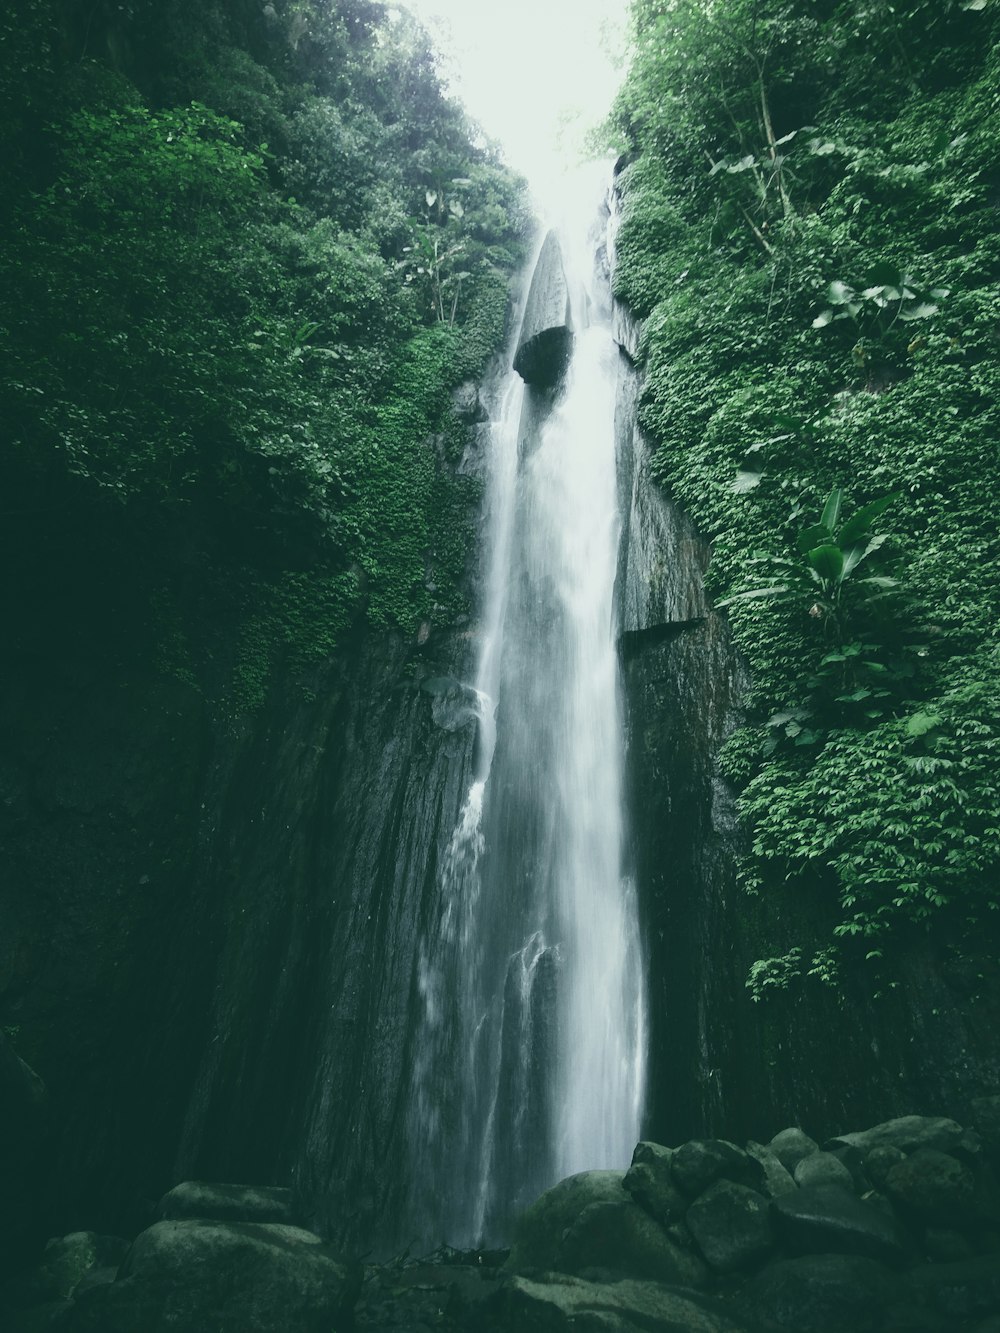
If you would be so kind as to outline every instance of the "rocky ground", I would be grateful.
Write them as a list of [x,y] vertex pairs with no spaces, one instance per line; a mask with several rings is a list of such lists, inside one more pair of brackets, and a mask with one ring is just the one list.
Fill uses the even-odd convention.
[[3,1288],[0,1316],[8,1333],[423,1333],[435,1330],[470,1333],[775,1333],[1000,1333],[1000,1096],[976,1102],[973,1125],[914,1114],[818,1145],[799,1128],[785,1129],[767,1144],[696,1140],[674,1148],[640,1142],[628,1172],[591,1171],[564,1180],[543,1195],[520,1221],[511,1252],[442,1252],[375,1266],[346,1261],[296,1221],[290,1190],[188,1182],[173,1188],[159,1203],[156,1221],[132,1241],[83,1231],[51,1240],[37,1262]]

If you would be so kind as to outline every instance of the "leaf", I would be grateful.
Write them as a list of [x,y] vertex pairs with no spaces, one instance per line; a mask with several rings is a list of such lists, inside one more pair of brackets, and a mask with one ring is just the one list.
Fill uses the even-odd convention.
[[832,532],[836,529],[842,508],[843,492],[842,488],[834,488],[829,495],[820,518],[820,526]]
[[969,11],[980,11],[985,10],[988,0],[962,0],[961,9]]
[[807,557],[810,565],[822,579],[832,582],[837,580],[842,576],[844,565],[844,555],[838,546],[831,544],[826,544],[809,551]]
[[919,737],[939,726],[942,720],[940,715],[931,712],[921,711],[911,716],[906,723],[906,732],[909,737]]
[[845,549],[842,540],[839,544],[845,551],[845,566],[844,573],[845,577],[850,573],[865,559],[871,554],[881,548],[888,539],[886,533],[867,539],[863,539],[858,543]]
[[833,142],[827,141],[822,141],[818,139],[814,139],[809,142],[810,151],[815,155],[823,156],[828,155],[836,151],[836,146]]
[[865,557],[868,552],[868,543],[864,541],[848,547],[844,547],[841,542],[841,548],[844,552],[844,565],[843,576],[847,577]]
[[824,311],[812,321],[812,328],[817,329],[828,326],[834,319],[834,312],[828,309]]
[[844,305],[850,303],[855,297],[854,289],[838,280],[830,283],[828,287],[828,297],[832,304],[837,305]]
[[433,207],[437,202],[438,196],[436,191],[427,190],[425,194],[425,198],[428,208]]
[[798,130],[794,130],[775,141],[775,147],[780,146],[789,142],[794,139],[799,132]]
[[459,200],[455,199],[451,199],[448,206],[451,214],[460,220],[464,215],[465,210]]
[[320,327],[319,323],[307,321],[300,326],[295,333],[292,340],[294,344],[300,344],[308,341],[312,336]]
[[763,476],[763,471],[744,469],[739,470],[731,488],[734,493],[739,494],[746,493],[758,486]]
[[717,608],[725,607],[737,601],[759,599],[769,597],[774,597],[786,594],[790,591],[789,585],[785,584],[751,590],[734,594],[729,597],[715,603]]
[[756,165],[756,158],[752,155],[746,155],[738,162],[732,165],[727,166],[727,171],[731,174],[743,172],[750,169]]
[[900,318],[907,322],[931,317],[939,312],[939,306],[931,302],[921,302],[916,305],[905,309],[900,312]]
[[791,721],[800,719],[808,715],[806,710],[796,709],[783,711],[776,713],[769,718],[765,725],[772,728],[782,726]]
[[873,575],[857,581],[861,584],[875,586],[884,589],[891,589],[899,586],[899,581],[889,576],[881,575]]
[[809,527],[798,535],[797,542],[800,551],[805,553],[816,546],[832,542],[833,534],[831,529],[822,524],[817,524]]
[[838,535],[839,542],[842,547],[853,543],[866,534],[873,520],[887,509],[899,496],[901,492],[893,492],[871,502],[855,512],[843,525]]

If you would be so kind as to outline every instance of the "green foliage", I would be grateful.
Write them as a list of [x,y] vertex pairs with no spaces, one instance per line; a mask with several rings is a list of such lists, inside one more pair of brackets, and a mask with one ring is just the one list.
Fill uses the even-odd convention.
[[[83,22],[47,0],[31,0],[18,22],[2,20],[8,58],[0,75],[0,141],[12,178],[0,201],[0,417],[16,642],[33,643],[54,609],[24,596],[59,564],[89,571],[89,609],[66,605],[66,622],[82,627],[121,592],[103,585],[115,558],[126,568],[134,646],[188,680],[214,678],[209,658],[231,657],[222,639],[241,643],[225,707],[259,702],[278,658],[297,671],[327,652],[358,618],[411,631],[421,619],[444,619],[458,611],[472,490],[453,470],[464,442],[449,405],[453,387],[480,373],[504,336],[508,277],[521,260],[528,226],[522,187],[444,95],[426,34],[406,15],[363,0],[215,0],[99,6]],[[429,272],[410,282],[414,244],[433,256]],[[30,552],[45,549],[44,574]]]
[[[644,317],[642,423],[655,446],[654,471],[714,542],[709,587],[728,609],[736,642],[752,667],[751,719],[724,748],[722,766],[739,788],[750,847],[744,883],[755,892],[796,890],[830,896],[840,907],[834,950],[879,937],[861,956],[891,967],[892,937],[932,925],[952,942],[974,939],[995,916],[1000,881],[994,748],[1000,587],[990,575],[996,553],[1000,246],[995,235],[996,127],[1000,104],[1000,10],[952,3],[787,6],[776,1],[634,0],[634,61],[615,113],[615,131],[626,143],[615,293]],[[750,981],[755,998],[800,976],[836,981],[836,956],[807,944],[757,965]],[[894,587],[876,562],[891,556]]]
[[[858,509],[847,522],[841,522],[843,490],[838,487],[831,491],[818,522],[803,529],[797,536],[799,559],[767,555],[755,557],[747,563],[767,565],[780,582],[739,592],[717,603],[720,608],[740,600],[767,597],[772,599],[810,602],[809,614],[821,623],[828,636],[839,649],[843,647],[851,616],[845,589],[857,590],[861,601],[870,603],[898,585],[896,580],[884,575],[871,575],[856,579],[851,577],[861,563],[882,550],[886,536],[870,533],[870,525],[898,496],[892,495],[881,497]],[[738,486],[741,494],[750,488],[745,483]]]

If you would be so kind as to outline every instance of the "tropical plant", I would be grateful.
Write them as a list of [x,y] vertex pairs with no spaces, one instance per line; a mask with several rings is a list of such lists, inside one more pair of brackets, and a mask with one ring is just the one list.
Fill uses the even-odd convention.
[[897,492],[881,497],[857,510],[850,519],[842,522],[843,489],[834,487],[826,501],[819,521],[800,532],[797,539],[799,558],[768,555],[755,556],[749,563],[763,565],[775,571],[781,581],[735,593],[716,604],[725,607],[741,601],[764,598],[786,601],[810,600],[809,615],[820,621],[828,636],[838,645],[843,645],[848,627],[847,588],[856,589],[859,595],[853,601],[869,603],[898,586],[897,580],[883,573],[852,578],[859,565],[882,549],[888,539],[886,535],[871,533],[871,525],[897,497]]

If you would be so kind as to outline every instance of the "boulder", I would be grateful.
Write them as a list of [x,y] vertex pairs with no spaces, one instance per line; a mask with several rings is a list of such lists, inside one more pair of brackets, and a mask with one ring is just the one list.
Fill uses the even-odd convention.
[[345,1267],[334,1259],[317,1236],[297,1228],[274,1224],[189,1220],[160,1220],[137,1237],[115,1282],[87,1289],[58,1323],[59,1333],[219,1333],[315,1333],[318,1329],[338,1326],[349,1314],[356,1292]]
[[93,1287],[113,1282],[117,1279],[118,1271],[118,1265],[114,1266],[98,1267],[91,1269],[82,1277],[73,1290],[73,1298],[78,1299],[86,1291]]
[[611,1284],[597,1284],[567,1277],[543,1282],[516,1276],[499,1291],[489,1318],[482,1326],[495,1333],[569,1333],[574,1330],[602,1333],[753,1333],[757,1326],[746,1320],[742,1314],[694,1292],[673,1290],[655,1283],[625,1280]]
[[872,1183],[865,1169],[863,1155],[857,1148],[847,1145],[843,1145],[826,1150],[846,1168],[852,1180],[855,1192],[862,1195],[871,1188]]
[[897,1223],[880,1210],[841,1186],[805,1186],[771,1203],[772,1217],[779,1235],[793,1252],[814,1254],[827,1252],[857,1255],[891,1263],[901,1262],[906,1256],[907,1250],[905,1239]]
[[622,1188],[623,1173],[597,1170],[570,1177],[544,1193],[518,1222],[507,1268],[513,1272],[553,1271],[562,1273],[639,1278],[692,1285],[703,1281],[706,1271],[697,1255],[680,1247]]
[[975,1169],[983,1165],[988,1155],[985,1150],[984,1140],[975,1128],[966,1128],[959,1142],[950,1150],[953,1155]]
[[563,377],[571,354],[573,338],[571,323],[569,290],[565,274],[559,242],[555,232],[550,231],[543,242],[532,278],[513,364],[514,370],[531,386],[546,389],[555,388]]
[[973,1251],[967,1239],[960,1233],[954,1230],[943,1228],[927,1228],[924,1237],[924,1253],[933,1261],[939,1263],[955,1262],[972,1257]]
[[917,1302],[930,1308],[940,1317],[965,1320],[1000,1314],[1000,1264],[996,1255],[988,1255],[957,1262],[937,1264],[915,1269],[908,1275],[908,1282]]
[[832,1153],[824,1152],[817,1152],[802,1159],[795,1168],[794,1179],[797,1186],[828,1185],[838,1185],[851,1191],[855,1188],[853,1177],[847,1167]]
[[854,1146],[866,1157],[875,1147],[890,1146],[906,1153],[925,1148],[948,1152],[962,1141],[964,1130],[956,1121],[941,1117],[911,1115],[885,1122],[868,1130],[836,1136],[825,1145],[828,1149],[844,1145]]
[[971,1117],[972,1125],[979,1135],[985,1149],[998,1164],[1000,1164],[1000,1096],[986,1096],[973,1099],[971,1103],[972,1113]]
[[556,1267],[563,1235],[572,1226],[584,1209],[595,1203],[605,1202],[620,1203],[630,1201],[623,1185],[624,1172],[606,1170],[596,1170],[576,1174],[563,1180],[542,1194],[528,1210],[517,1220],[512,1247],[507,1266],[513,1271],[546,1270]]
[[896,1281],[885,1267],[872,1259],[849,1254],[820,1254],[776,1262],[763,1269],[744,1290],[742,1298],[761,1319],[780,1328],[802,1333],[884,1333],[886,1311],[896,1293]]
[[557,1271],[592,1277],[616,1279],[624,1277],[694,1286],[702,1285],[707,1276],[704,1266],[694,1252],[681,1246],[639,1205],[629,1201],[594,1203],[584,1209],[562,1238],[555,1267]]
[[624,1187],[636,1202],[658,1221],[665,1225],[681,1220],[688,1206],[688,1200],[679,1191],[673,1180],[671,1170],[672,1150],[651,1142],[640,1142],[634,1150],[632,1164],[623,1181]]
[[55,1321],[72,1308],[72,1302],[68,1300],[50,1302],[9,1313],[4,1312],[5,1321],[2,1325],[5,1333],[46,1333],[57,1326]]
[[671,1172],[674,1183],[682,1193],[691,1198],[700,1194],[719,1178],[750,1186],[758,1184],[764,1175],[761,1166],[733,1143],[721,1140],[694,1140],[684,1144],[672,1154]]
[[800,1161],[819,1150],[819,1145],[799,1128],[792,1127],[781,1131],[773,1137],[768,1146],[789,1173],[793,1174]]
[[192,1181],[188,1181],[177,1185],[161,1198],[157,1211],[157,1220],[199,1219],[244,1222],[290,1224],[292,1219],[292,1196],[290,1188],[226,1184]]
[[905,1160],[906,1154],[898,1148],[888,1145],[880,1145],[870,1150],[864,1158],[864,1168],[866,1173],[874,1186],[879,1189],[884,1189],[889,1170],[898,1163]]
[[[485,1305],[497,1292],[498,1269],[483,1262],[486,1256],[476,1252],[475,1263],[448,1262],[436,1263],[426,1262],[366,1268],[364,1283],[355,1310],[352,1328],[397,1333],[426,1333],[430,1329],[446,1328],[481,1329],[485,1322]],[[323,1329],[317,1333],[346,1333],[346,1324],[336,1329]],[[442,1323],[442,1310],[447,1312],[446,1322]]]
[[886,1176],[885,1187],[887,1194],[894,1203],[924,1221],[960,1224],[972,1220],[975,1210],[975,1180],[969,1168],[950,1155],[933,1149],[918,1149],[904,1160],[891,1167]]
[[15,1286],[17,1300],[25,1306],[67,1299],[91,1270],[107,1267],[117,1268],[128,1250],[128,1243],[117,1237],[103,1236],[93,1232],[76,1232],[49,1241],[39,1262]]
[[750,1267],[763,1260],[772,1247],[773,1241],[768,1202],[761,1194],[728,1180],[718,1180],[692,1204],[687,1214],[686,1223],[705,1260],[714,1271],[727,1273]]
[[772,1149],[751,1140],[746,1146],[746,1153],[760,1164],[763,1174],[763,1179],[758,1189],[770,1198],[776,1198],[795,1191],[797,1187],[792,1176],[779,1159]]

